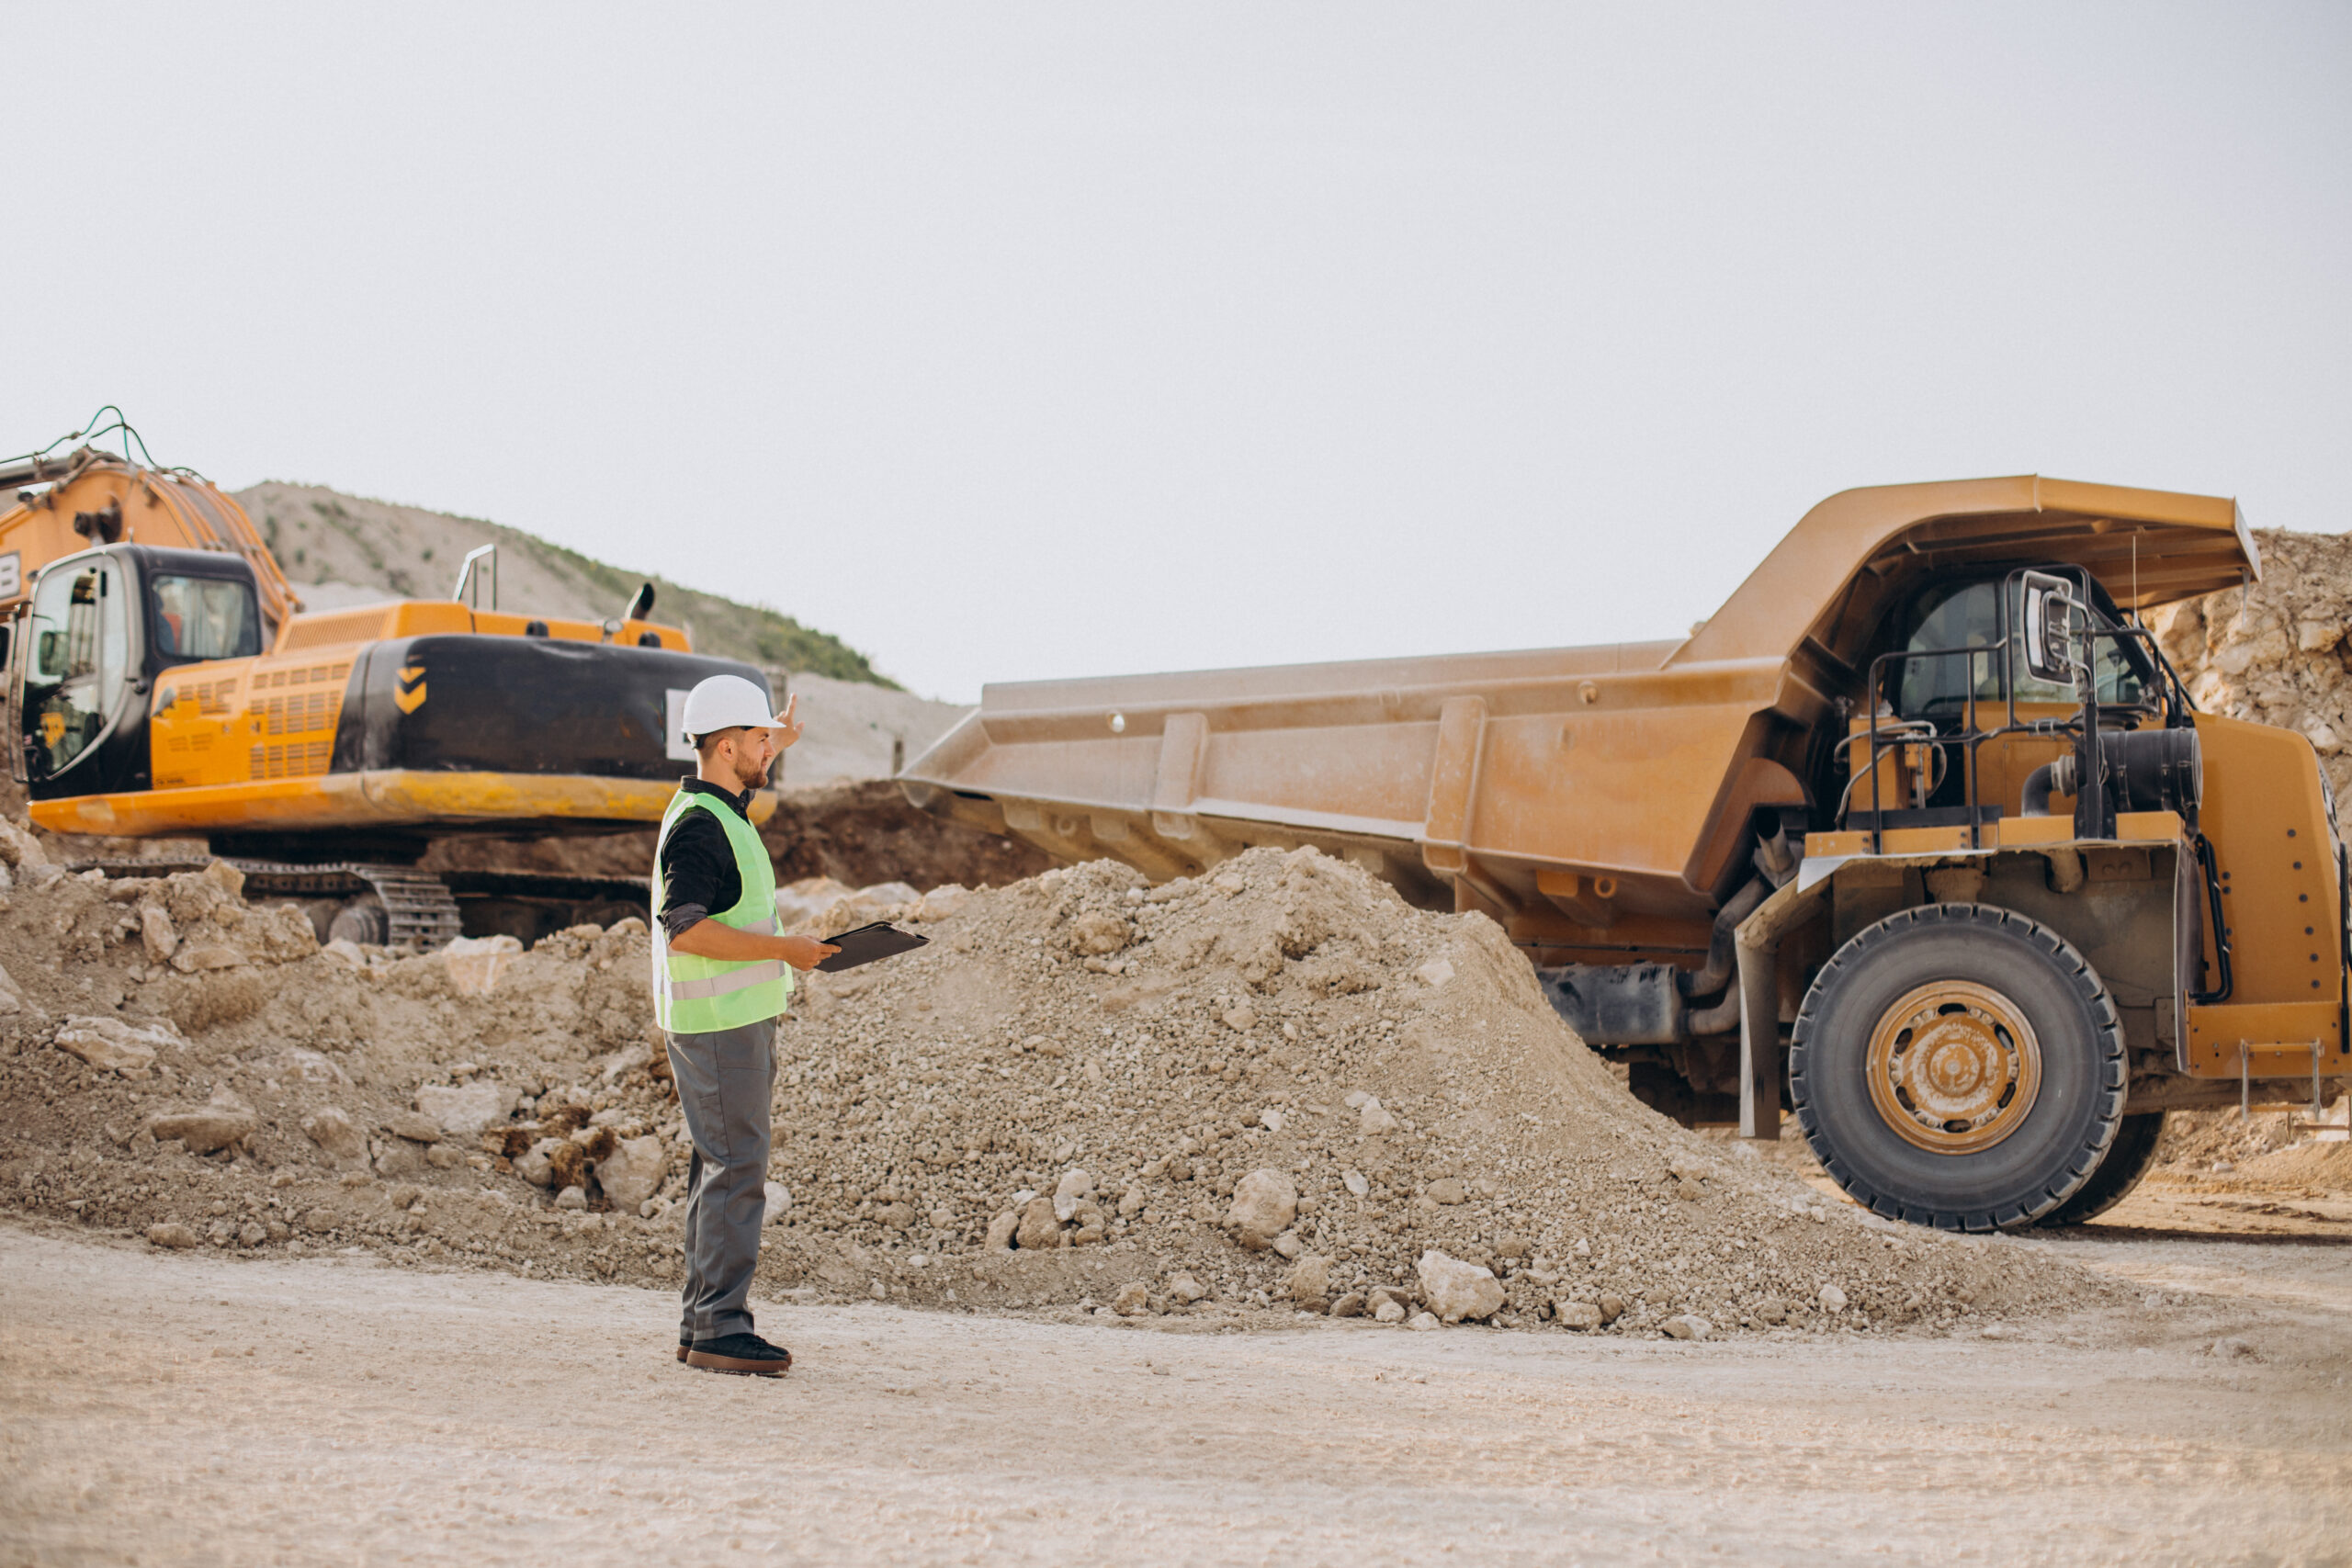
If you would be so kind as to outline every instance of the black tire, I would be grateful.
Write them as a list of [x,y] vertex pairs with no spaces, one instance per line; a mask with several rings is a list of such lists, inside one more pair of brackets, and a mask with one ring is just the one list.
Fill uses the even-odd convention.
[[2071,1196],[2036,1224],[2041,1227],[2077,1225],[2092,1220],[2125,1197],[2155,1164],[2167,1113],[2162,1111],[2124,1114],[2111,1145],[2092,1176]]
[[[2050,929],[2010,910],[1975,904],[1943,904],[1901,911],[1864,930],[1845,944],[1817,974],[1795,1021],[1790,1056],[1791,1094],[1800,1124],[1822,1166],[1855,1200],[1884,1217],[1948,1229],[1978,1232],[2022,1227],[2056,1210],[2088,1181],[2110,1146],[2121,1120],[2126,1081],[2125,1044],[2113,998],[2078,951]],[[1874,1101],[1869,1069],[1873,1032],[1922,989],[1950,984],[1980,987],[2022,1021],[2033,1036],[2040,1077],[2034,1094],[2004,1099],[1995,1120],[2007,1124],[1996,1142],[1962,1153],[1939,1152],[1915,1140],[1939,1136],[1932,1122],[1906,1136]]]

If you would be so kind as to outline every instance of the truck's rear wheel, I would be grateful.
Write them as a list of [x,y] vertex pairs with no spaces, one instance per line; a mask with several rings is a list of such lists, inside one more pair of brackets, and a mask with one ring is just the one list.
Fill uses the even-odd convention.
[[2055,1211],[2091,1179],[2118,1132],[2125,1087],[2125,1046],[2112,998],[2080,953],[2053,931],[2010,910],[1954,903],[1902,911],[1864,930],[1845,944],[1815,977],[1794,1025],[1790,1062],[1792,1093],[1798,1120],[1822,1166],[1856,1200],[1884,1216],[1960,1231],[2022,1226]]
[[2071,1197],[2038,1222],[2039,1226],[2051,1227],[2085,1224],[2109,1209],[2129,1193],[2154,1165],[2167,1113],[2159,1111],[2125,1115],[2108,1152],[2094,1173]]

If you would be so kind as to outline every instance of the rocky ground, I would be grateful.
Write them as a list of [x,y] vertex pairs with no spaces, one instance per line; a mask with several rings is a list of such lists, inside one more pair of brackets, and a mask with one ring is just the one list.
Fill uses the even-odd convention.
[[650,1562],[1387,1564],[1734,1561],[1808,1567],[1918,1558],[1963,1562],[2273,1564],[2342,1562],[2352,1532],[2351,1253],[2232,1232],[2153,1240],[2093,1225],[2068,1241],[2016,1244],[2108,1273],[2127,1302],[1948,1336],[1770,1334],[1718,1341],[1458,1329],[1419,1335],[1326,1317],[1259,1333],[1204,1334],[1169,1317],[1078,1322],[861,1304],[763,1304],[762,1327],[796,1349],[792,1376],[776,1382],[693,1374],[669,1358],[675,1301],[667,1292],[389,1260],[365,1248],[300,1258],[209,1247],[159,1255],[135,1241],[23,1218],[0,1223],[0,1564]]
[[[1748,1150],[1691,1136],[1636,1104],[1545,1005],[1525,964],[1484,918],[1416,912],[1356,868],[1313,853],[1255,851],[1204,879],[1149,888],[1106,862],[989,890],[884,888],[798,909],[815,930],[894,914],[932,939],[919,953],[806,985],[780,1034],[765,1289],[959,1308],[1273,1322],[1299,1313],[1617,1335],[1949,1331],[2102,1299],[2103,1283],[1996,1238],[1953,1238],[1892,1225],[1821,1195]],[[359,1246],[405,1265],[454,1260],[529,1274],[666,1285],[675,1279],[686,1143],[650,1024],[643,924],[575,928],[526,951],[502,937],[422,957],[315,942],[298,912],[245,904],[228,866],[150,879],[63,874],[13,828],[0,840],[16,862],[0,917],[0,1202],[163,1247],[294,1255]]]

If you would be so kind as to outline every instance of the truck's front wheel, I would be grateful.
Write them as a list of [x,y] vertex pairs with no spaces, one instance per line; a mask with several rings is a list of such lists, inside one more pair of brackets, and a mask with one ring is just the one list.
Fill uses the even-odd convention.
[[2080,953],[2049,928],[1998,907],[1954,904],[1907,909],[1869,927],[1847,942],[1815,977],[1794,1025],[1790,1061],[1792,1097],[1799,1122],[1822,1166],[1859,1201],[1885,1216],[1950,1229],[1978,1231],[2025,1225],[2064,1204],[2096,1171],[2120,1122],[2126,1080],[2124,1042],[2112,998]]

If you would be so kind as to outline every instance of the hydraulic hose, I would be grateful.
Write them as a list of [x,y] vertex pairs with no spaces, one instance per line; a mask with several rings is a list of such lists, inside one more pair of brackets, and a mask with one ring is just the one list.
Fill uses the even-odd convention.
[[1707,961],[1700,970],[1680,973],[1677,978],[1678,987],[1686,998],[1709,996],[1720,990],[1729,982],[1734,970],[1736,929],[1760,904],[1772,888],[1761,876],[1753,879],[1729,899],[1714,919]]

